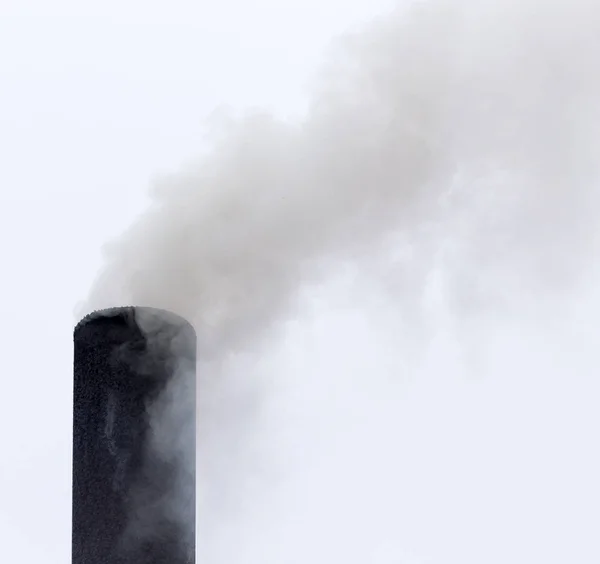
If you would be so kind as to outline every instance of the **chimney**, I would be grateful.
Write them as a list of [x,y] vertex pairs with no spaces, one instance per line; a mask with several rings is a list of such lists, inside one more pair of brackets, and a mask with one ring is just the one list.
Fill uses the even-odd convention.
[[193,327],[185,320],[169,312],[153,308],[124,307],[93,312],[76,325],[74,335],[72,564],[195,564],[195,397],[196,336]]

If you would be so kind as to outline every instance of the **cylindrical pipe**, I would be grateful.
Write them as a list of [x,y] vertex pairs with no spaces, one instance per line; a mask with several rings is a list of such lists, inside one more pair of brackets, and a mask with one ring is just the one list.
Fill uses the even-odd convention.
[[150,308],[125,307],[94,312],[83,319],[74,329],[74,380],[72,564],[193,564],[195,560],[195,388],[196,338],[194,330],[188,322],[166,311]]

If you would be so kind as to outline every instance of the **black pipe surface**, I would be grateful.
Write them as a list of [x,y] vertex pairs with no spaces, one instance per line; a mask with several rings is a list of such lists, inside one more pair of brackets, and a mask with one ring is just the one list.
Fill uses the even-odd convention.
[[72,564],[193,564],[195,547],[195,393],[196,336],[193,328],[187,321],[166,311],[150,308],[125,307],[94,312],[83,319],[74,329]]

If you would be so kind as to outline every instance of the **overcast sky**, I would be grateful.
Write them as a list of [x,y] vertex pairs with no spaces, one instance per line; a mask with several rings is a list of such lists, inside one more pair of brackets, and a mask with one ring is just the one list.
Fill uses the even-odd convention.
[[[563,48],[585,24],[591,38],[600,36],[600,17],[577,18],[572,38],[561,7],[529,39],[527,17],[511,1],[512,13],[496,27],[493,18],[469,28],[474,82],[491,95],[493,112],[482,110],[453,82],[457,112],[450,122],[464,125],[465,137],[457,136],[456,155],[475,162],[469,186],[478,186],[489,147],[501,149],[518,171],[495,202],[505,234],[522,236],[513,247],[493,238],[486,229],[494,215],[454,216],[445,222],[473,247],[464,264],[482,272],[481,285],[500,308],[483,305],[467,270],[449,273],[464,300],[452,322],[443,307],[426,314],[427,354],[415,359],[409,351],[423,328],[402,317],[394,304],[401,292],[367,276],[353,285],[346,270],[304,300],[299,323],[288,325],[285,344],[274,339],[269,358],[240,361],[241,373],[273,384],[257,434],[270,451],[258,462],[232,439],[223,452],[249,467],[228,471],[216,485],[242,499],[215,515],[201,551],[208,564],[293,564],[297,563],[397,564],[596,563],[600,557],[596,533],[600,525],[597,445],[600,351],[595,323],[600,313],[597,269],[574,265],[584,275],[577,291],[549,289],[572,253],[587,265],[598,240],[596,211],[569,194],[589,195],[583,179],[559,159],[574,147],[588,156],[600,137],[594,128],[599,90],[582,54],[599,52]],[[227,0],[209,5],[190,0],[109,0],[102,2],[4,0],[0,9],[0,229],[3,392],[0,396],[0,562],[64,564],[70,560],[72,332],[75,306],[84,300],[101,264],[101,246],[118,235],[146,208],[148,187],[157,175],[175,171],[202,151],[205,119],[250,107],[265,107],[284,119],[299,120],[306,110],[307,88],[332,36],[358,26],[393,3],[386,0],[314,0],[293,2]],[[416,100],[413,113],[436,97],[444,48],[428,50],[430,28],[415,26],[416,33],[398,47],[414,46],[424,63],[414,64],[410,48],[402,59],[410,79],[433,92]],[[282,490],[264,491],[264,509],[244,478],[269,462],[279,456],[287,480]],[[549,119],[564,110],[563,99],[580,129]],[[433,271],[422,277],[435,305],[437,280]],[[511,197],[522,180],[525,205],[512,207]],[[535,75],[519,48],[547,68]],[[513,137],[509,116],[526,124]],[[577,229],[586,214],[590,235],[587,239]],[[564,77],[586,77],[569,90]],[[499,65],[497,74],[487,63],[488,56]],[[387,76],[383,71],[380,85],[386,94]],[[495,251],[481,259],[489,242]],[[560,216],[574,211],[563,226]],[[484,132],[498,127],[497,138]],[[561,37],[552,50],[553,33]],[[218,459],[220,443],[211,451]]]
[[227,0],[223,2],[114,0],[101,2],[5,0],[0,9],[0,253],[2,257],[2,341],[10,359],[2,375],[6,388],[0,400],[0,438],[4,450],[0,470],[0,559],[14,564],[63,563],[70,561],[70,459],[73,308],[84,298],[100,264],[100,246],[124,229],[146,205],[146,190],[155,175],[176,170],[201,150],[204,120],[217,108],[266,107],[284,116],[301,114],[306,102],[305,87],[332,36],[372,16],[387,3],[369,0],[288,2]]

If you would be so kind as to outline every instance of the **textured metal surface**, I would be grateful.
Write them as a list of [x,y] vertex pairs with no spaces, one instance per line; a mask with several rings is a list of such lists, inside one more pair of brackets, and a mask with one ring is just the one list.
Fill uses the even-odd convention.
[[195,498],[195,379],[196,338],[192,326],[183,319],[161,310],[127,307],[96,312],[83,319],[76,327],[74,334],[73,510],[72,541],[72,563],[77,564],[190,564],[194,562]]

